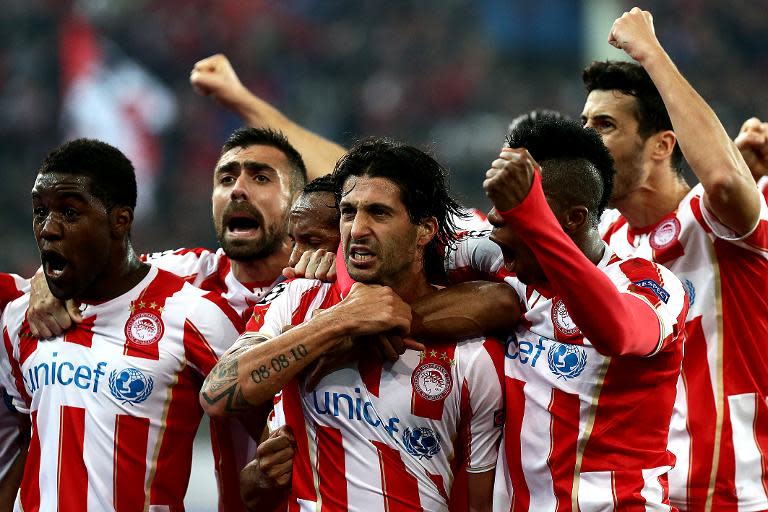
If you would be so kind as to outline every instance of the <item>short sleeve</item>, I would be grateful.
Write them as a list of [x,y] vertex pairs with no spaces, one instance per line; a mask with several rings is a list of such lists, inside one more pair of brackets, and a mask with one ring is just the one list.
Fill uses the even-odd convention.
[[760,193],[760,212],[754,226],[749,232],[739,236],[730,228],[721,223],[714,213],[707,208],[702,196],[700,203],[700,209],[703,220],[709,228],[715,237],[756,253],[760,255],[764,258],[768,259],[768,208],[765,195]]
[[238,316],[220,296],[212,292],[199,298],[185,319],[184,330],[184,342],[185,352],[189,364],[204,376],[208,374],[218,360],[234,343],[240,334],[237,325]]
[[141,255],[141,260],[182,278],[194,285],[199,286],[204,279],[216,271],[218,258],[218,254],[202,248],[187,249],[183,248],[181,249],[171,250]]
[[485,280],[501,281],[505,276],[502,253],[499,247],[489,239],[491,230],[481,230],[477,231],[466,231],[458,234],[457,238],[450,246],[446,247],[444,262],[446,272],[451,282],[461,282],[480,279]]
[[[501,366],[503,362],[503,349],[501,344],[494,339],[473,341],[475,352],[470,359],[463,382],[462,396],[468,396],[469,412],[463,411],[461,422],[463,426],[466,458],[466,472],[477,473],[485,472],[495,467],[497,459],[504,418],[504,406],[502,386]],[[498,363],[499,367],[495,364],[494,358]]]

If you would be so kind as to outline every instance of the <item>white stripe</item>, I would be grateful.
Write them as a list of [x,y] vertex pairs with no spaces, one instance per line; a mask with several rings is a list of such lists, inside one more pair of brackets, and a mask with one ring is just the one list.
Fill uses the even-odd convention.
[[677,382],[677,392],[670,427],[668,448],[677,459],[674,466],[668,475],[670,498],[671,503],[677,507],[685,507],[687,500],[687,484],[690,461],[691,438],[687,428],[687,397],[682,377],[680,376]]
[[645,509],[649,512],[666,512],[671,510],[671,506],[663,504],[664,495],[664,491],[659,479],[660,476],[666,473],[671,469],[670,466],[664,466],[662,467],[647,469],[643,469],[642,473],[644,481],[644,486],[640,493],[646,501]]
[[582,512],[601,512],[614,509],[612,479],[610,471],[602,471],[600,472],[582,472],[580,476],[580,481],[578,495],[579,510]]
[[[551,416],[548,411],[552,390],[549,386],[543,386],[536,382],[527,382],[523,389],[525,397],[525,408],[521,432],[526,433],[535,433],[535,435],[521,435],[521,460],[526,462],[522,465],[526,483],[530,492],[530,503],[529,510],[534,511],[555,510],[557,503],[550,468],[546,461],[550,452],[552,443],[551,436]],[[514,410],[507,413],[514,414]]]
[[754,427],[756,401],[757,399],[754,393],[729,396],[730,418],[732,426],[735,464],[735,486],[740,510],[755,510],[768,508],[768,497],[762,484],[762,457],[755,439]]

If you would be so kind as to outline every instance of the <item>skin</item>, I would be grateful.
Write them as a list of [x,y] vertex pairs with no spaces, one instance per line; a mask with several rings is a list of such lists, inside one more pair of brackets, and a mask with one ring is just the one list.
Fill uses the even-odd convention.
[[334,194],[329,192],[302,193],[293,204],[289,217],[289,236],[294,244],[290,259],[289,266],[294,266],[307,251],[316,251],[322,249],[334,253],[340,241],[339,224],[339,217]]
[[[128,236],[133,218],[133,210],[127,207],[113,207],[109,211],[102,202],[90,193],[90,178],[62,173],[38,175],[32,193],[33,217],[33,231],[41,256],[45,277],[52,294],[61,300],[74,299],[83,302],[108,300],[128,291],[147,274],[149,267],[141,263],[131,247]],[[59,271],[55,271],[51,261],[56,258],[61,259],[65,266]]]
[[[214,172],[212,203],[213,222],[219,242],[232,261],[232,271],[240,282],[261,281],[272,279],[279,274],[288,259],[291,249],[287,233],[287,216],[292,199],[290,180],[291,170],[287,159],[281,151],[270,146],[255,145],[244,148],[238,146],[221,155]],[[238,227],[231,222],[237,218],[247,219],[252,223]]]

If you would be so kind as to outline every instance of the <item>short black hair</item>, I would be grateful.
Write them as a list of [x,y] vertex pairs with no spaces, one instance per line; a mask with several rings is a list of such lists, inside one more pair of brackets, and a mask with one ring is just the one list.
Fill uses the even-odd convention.
[[290,187],[292,192],[300,191],[306,183],[307,179],[307,170],[301,155],[288,140],[282,132],[267,128],[241,127],[234,131],[225,142],[222,147],[220,155],[222,155],[232,149],[240,147],[245,148],[255,145],[261,145],[273,147],[280,151],[285,155],[291,166],[292,170],[290,182]]
[[336,193],[336,184],[332,175],[330,173],[323,176],[316,178],[305,185],[302,191],[302,194],[308,194],[318,192]]
[[90,193],[101,201],[108,210],[116,206],[135,208],[137,197],[137,186],[134,168],[131,162],[121,151],[107,143],[94,139],[80,138],[65,143],[54,150],[46,157],[37,174],[60,173],[88,177],[90,185]]
[[515,117],[510,123],[507,130],[507,134],[509,134],[514,130],[524,128],[533,125],[539,120],[544,118],[561,119],[569,119],[568,116],[556,110],[541,108],[543,109],[535,109]]
[[534,122],[520,125],[509,134],[506,144],[511,148],[525,148],[541,167],[542,183],[545,194],[562,202],[565,207],[579,205],[585,205],[588,209],[592,226],[596,227],[611,195],[614,175],[613,159],[598,133],[590,128],[584,128],[575,121],[548,117],[539,119]]
[[[582,79],[588,94],[595,90],[603,90],[607,91],[616,90],[635,97],[636,103],[635,115],[638,121],[638,133],[644,140],[658,132],[673,129],[669,114],[658,90],[645,69],[637,63],[622,61],[595,61],[583,70]],[[671,157],[671,165],[678,173],[682,172],[682,166],[683,155],[678,143],[676,144]]]
[[443,247],[454,242],[456,229],[454,219],[458,217],[466,217],[460,206],[450,195],[447,182],[447,170],[428,154],[415,147],[386,138],[370,137],[357,142],[337,163],[332,175],[336,185],[336,201],[340,203],[343,185],[350,176],[380,177],[392,181],[399,189],[411,223],[417,224],[433,216],[437,222],[437,234],[425,248],[424,263],[427,278],[432,281],[444,279]]

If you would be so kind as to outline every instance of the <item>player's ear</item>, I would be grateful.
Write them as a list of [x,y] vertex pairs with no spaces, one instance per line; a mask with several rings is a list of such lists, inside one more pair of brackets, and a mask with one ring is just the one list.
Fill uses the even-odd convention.
[[651,155],[654,160],[665,160],[670,158],[677,144],[676,136],[672,130],[664,130],[653,135],[651,140],[648,141],[652,144],[651,151]]
[[589,211],[587,207],[582,205],[574,206],[565,209],[560,220],[564,231],[569,234],[579,231],[587,225],[589,221]]
[[417,245],[424,248],[434,237],[437,233],[437,221],[435,217],[429,217],[423,220],[417,227]]
[[129,235],[134,217],[134,213],[132,208],[125,206],[113,206],[110,211],[109,214],[112,232],[114,237],[119,239]]

